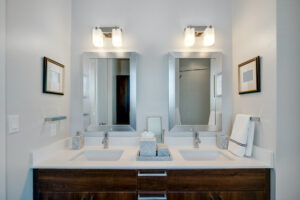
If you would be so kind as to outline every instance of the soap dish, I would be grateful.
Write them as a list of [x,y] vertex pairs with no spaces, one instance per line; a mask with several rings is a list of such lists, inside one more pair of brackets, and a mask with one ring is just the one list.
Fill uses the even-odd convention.
[[141,157],[140,152],[139,150],[136,158],[136,161],[171,161],[173,160],[171,154],[168,155],[170,156],[142,156]]

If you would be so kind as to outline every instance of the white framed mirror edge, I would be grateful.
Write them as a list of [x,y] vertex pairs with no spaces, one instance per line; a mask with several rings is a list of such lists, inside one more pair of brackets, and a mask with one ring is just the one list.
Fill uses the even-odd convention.
[[[201,132],[222,133],[222,129],[223,125],[221,119],[221,125],[220,129],[213,130],[208,130],[207,125],[176,125],[176,121],[175,98],[175,72],[176,74],[175,67],[175,60],[178,58],[204,58],[215,59],[218,65],[220,65],[222,70],[223,62],[223,53],[220,51],[207,51],[181,52],[178,51],[174,52],[169,52],[168,55],[168,66],[169,70],[168,75],[168,81],[169,85],[168,90],[168,129],[170,133],[175,132],[187,132],[194,131]],[[224,70],[217,72],[220,73]],[[222,106],[222,110],[223,112],[223,108]]]
[[[80,75],[81,73],[80,79],[82,80],[80,80],[82,84],[80,84],[81,88],[80,87],[81,97],[81,119],[82,125],[84,120],[85,114],[83,110],[83,99],[84,95],[83,90],[84,80],[84,66],[87,66],[88,64],[89,59],[106,58],[121,58],[119,59],[125,58],[129,59],[130,65],[130,125],[114,125],[106,126],[101,129],[101,126],[99,131],[103,131],[107,130],[109,131],[120,132],[124,131],[125,128],[125,132],[135,132],[136,130],[136,103],[137,93],[136,95],[137,89],[137,71],[138,53],[136,52],[115,52],[111,51],[107,52],[103,51],[101,52],[86,52],[82,53],[81,60]],[[85,134],[88,130],[84,130]]]

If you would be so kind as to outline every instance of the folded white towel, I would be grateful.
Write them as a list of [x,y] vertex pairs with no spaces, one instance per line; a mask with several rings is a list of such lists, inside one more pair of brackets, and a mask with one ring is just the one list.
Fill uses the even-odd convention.
[[236,117],[233,128],[229,143],[228,149],[234,154],[241,157],[245,156],[251,156],[252,152],[253,141],[254,135],[254,122],[250,122],[250,115],[238,114]]
[[255,122],[254,121],[250,121],[249,124],[248,134],[247,141],[247,145],[246,149],[245,156],[251,157],[252,156],[252,152],[254,139],[255,126]]

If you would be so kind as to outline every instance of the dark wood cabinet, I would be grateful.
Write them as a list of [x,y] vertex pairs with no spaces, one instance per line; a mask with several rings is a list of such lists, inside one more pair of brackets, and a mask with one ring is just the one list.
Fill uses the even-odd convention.
[[90,199],[93,200],[133,200],[137,199],[137,193],[135,192],[99,192],[95,193],[90,193]]
[[89,198],[89,193],[86,192],[86,193],[67,192],[40,192],[38,195],[38,199],[45,200],[88,200]]
[[249,192],[172,192],[168,193],[168,200],[265,200],[266,198],[265,193],[261,191],[253,191]]
[[78,200],[119,200],[150,199],[154,197],[161,199],[176,200],[270,200],[270,169],[224,169],[190,170],[101,170],[92,169],[90,170],[72,169],[34,169],[34,200],[67,200],[71,199]]
[[167,171],[165,170],[142,170],[138,171],[138,191],[142,192],[153,191],[167,191]]
[[242,169],[238,170],[234,169],[229,169],[227,170],[168,170],[168,190],[171,191],[255,191],[266,190],[266,182],[269,178],[265,169]]

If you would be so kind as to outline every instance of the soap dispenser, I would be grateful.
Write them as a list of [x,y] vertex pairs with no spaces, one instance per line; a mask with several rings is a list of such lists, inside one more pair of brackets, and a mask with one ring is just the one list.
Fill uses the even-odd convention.
[[75,136],[72,137],[72,148],[73,150],[77,150],[81,149],[84,145],[84,136],[78,131]]

